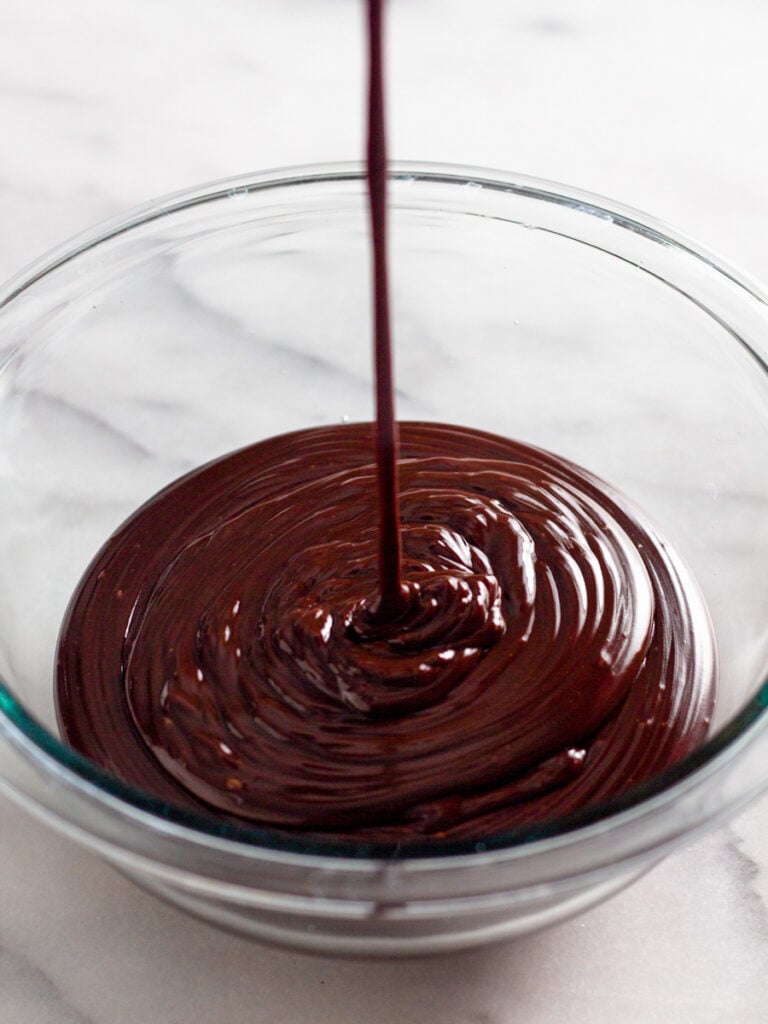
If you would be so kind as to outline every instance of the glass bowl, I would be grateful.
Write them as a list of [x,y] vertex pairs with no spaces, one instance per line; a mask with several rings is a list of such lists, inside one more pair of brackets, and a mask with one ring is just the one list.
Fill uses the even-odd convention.
[[413,163],[391,167],[392,274],[399,418],[457,423],[524,440],[572,459],[622,489],[653,518],[695,572],[712,615],[721,663],[720,699],[710,740],[675,768],[607,805],[516,832],[430,846],[377,847],[282,837],[264,830],[223,825],[164,804],[122,784],[58,742],[53,697],[56,638],[69,597],[94,553],[128,514],[166,483],[213,457],[271,435],[307,426],[371,419],[370,291],[364,173],[358,165],[315,167],[252,175],[201,187],[147,205],[65,245],[21,273],[2,290],[0,308],[0,781],[21,805],[102,855],[142,886],[211,921],[265,940],[331,954],[408,954],[460,948],[532,930],[582,910],[620,889],[694,832],[736,811],[768,782],[768,374],[768,306],[759,288],[696,245],[653,219],[596,196],[512,174]]

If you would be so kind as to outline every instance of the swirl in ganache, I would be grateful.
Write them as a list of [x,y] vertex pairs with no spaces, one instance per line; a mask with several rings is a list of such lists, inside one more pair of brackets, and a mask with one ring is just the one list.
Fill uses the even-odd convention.
[[266,440],[199,469],[152,498],[106,544],[83,579],[68,612],[59,648],[58,704],[63,733],[73,746],[126,780],[164,799],[233,820],[293,831],[396,841],[440,836],[477,838],[600,802],[671,766],[705,738],[714,699],[715,655],[708,615],[690,573],[643,515],[622,496],[577,466],[538,449],[464,427],[401,423],[400,496],[406,601],[396,620],[382,622],[374,612],[377,586],[375,474],[370,425],[319,428]]

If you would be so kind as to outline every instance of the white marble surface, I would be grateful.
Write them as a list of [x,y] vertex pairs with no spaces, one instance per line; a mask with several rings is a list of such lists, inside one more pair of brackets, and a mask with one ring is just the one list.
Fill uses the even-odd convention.
[[[101,1024],[232,1020],[275,1024],[438,1021],[442,1024],[614,1024],[765,1024],[768,1008],[768,801],[758,803],[730,824],[677,853],[626,893],[573,922],[517,942],[456,956],[392,963],[335,962],[268,950],[194,922],[140,892],[97,859],[0,801],[0,1024]],[[768,139],[764,130],[768,75],[764,54],[768,7],[756,0],[647,0],[644,5],[585,0],[392,0],[392,148],[394,156],[506,167],[565,181],[624,200],[687,229],[760,279],[768,280]],[[360,155],[360,0],[139,0],[120,6],[87,0],[0,0],[0,276],[7,275],[64,237],[146,198],[200,181],[263,167]]]

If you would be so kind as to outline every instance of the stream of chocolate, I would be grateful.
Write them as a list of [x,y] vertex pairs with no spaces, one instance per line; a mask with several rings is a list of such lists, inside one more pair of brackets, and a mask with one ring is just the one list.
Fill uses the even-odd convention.
[[380,0],[370,0],[370,93],[369,173],[374,254],[377,422],[312,429],[265,440],[194,471],[150,500],[104,545],[78,586],[62,629],[57,662],[57,704],[62,733],[71,745],[121,778],[165,800],[231,820],[296,832],[397,842],[438,837],[479,838],[598,803],[671,766],[705,739],[715,696],[715,651],[707,612],[691,574],[648,521],[627,499],[584,470],[540,449],[464,427],[402,422],[397,459],[386,270],[386,152],[384,147]]
[[394,379],[390,323],[387,232],[387,164],[384,89],[383,26],[383,0],[369,0],[368,38],[369,74],[367,163],[373,267],[374,325],[374,360],[375,370],[377,487],[379,507],[379,601],[370,611],[383,619],[394,617],[402,608],[405,597],[401,576],[401,545],[399,515],[397,429],[394,405]]

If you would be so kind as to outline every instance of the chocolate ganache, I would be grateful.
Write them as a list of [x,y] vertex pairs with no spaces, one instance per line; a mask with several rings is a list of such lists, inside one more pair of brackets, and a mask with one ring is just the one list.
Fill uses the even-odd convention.
[[63,735],[74,747],[125,780],[165,800],[232,821],[307,833],[396,842],[442,837],[475,839],[596,804],[669,767],[705,739],[715,696],[715,652],[708,615],[690,572],[630,501],[584,470],[548,452],[476,430],[432,423],[400,423],[394,419],[386,247],[386,154],[383,105],[382,0],[369,0],[369,109],[368,170],[373,249],[377,423],[318,428],[272,438],[208,464],[168,487],[136,512],[97,555],[72,599],[59,641],[56,703]]
[[688,571],[641,514],[603,482],[549,453],[482,432],[428,423],[402,423],[400,489],[405,602],[396,619],[372,615],[378,584],[375,452],[371,424],[319,428],[267,440],[210,464],[167,488],[135,514],[97,555],[69,610],[60,650],[58,702],[66,737],[74,746],[121,777],[170,801],[277,828],[392,840],[429,836],[478,837],[602,800],[669,766],[704,739],[713,698],[714,658],[707,614]]

